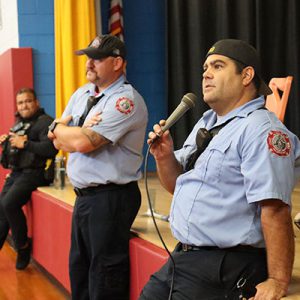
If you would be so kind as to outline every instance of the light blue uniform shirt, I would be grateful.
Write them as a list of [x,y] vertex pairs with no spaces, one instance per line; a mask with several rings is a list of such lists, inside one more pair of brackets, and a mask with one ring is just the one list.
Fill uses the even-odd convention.
[[[180,150],[175,152],[176,158],[184,167],[190,154],[196,149],[195,140],[198,129],[203,128],[210,129],[233,118],[212,140],[196,162],[195,168],[179,176],[177,180],[171,208],[170,221],[172,232],[176,239],[184,243],[200,246],[217,246],[221,248],[230,247],[240,244],[265,247],[260,218],[261,212],[258,202],[265,199],[279,199],[285,203],[291,205],[291,194],[296,180],[295,175],[295,160],[300,157],[300,146],[299,139],[282,124],[274,114],[264,109],[258,109],[264,106],[264,99],[260,97],[249,102],[226,115],[216,122],[218,116],[211,110],[207,111],[198,122]],[[280,138],[284,140],[280,145]]]
[[[140,179],[141,177],[142,151],[148,117],[147,109],[143,99],[139,93],[129,84],[125,82],[125,77],[121,76],[117,81],[103,91],[104,96],[99,101],[91,110],[86,119],[90,118],[97,112],[101,112],[101,120],[99,124],[90,128],[112,142],[104,146],[91,152],[82,154],[78,152],[70,153],[68,161],[67,170],[68,176],[74,187],[82,188],[110,183],[123,184]],[[69,125],[72,126],[77,126],[80,118],[85,109],[88,97],[94,95],[95,84],[89,83],[77,90],[72,96],[62,116],[72,115],[73,119]]]

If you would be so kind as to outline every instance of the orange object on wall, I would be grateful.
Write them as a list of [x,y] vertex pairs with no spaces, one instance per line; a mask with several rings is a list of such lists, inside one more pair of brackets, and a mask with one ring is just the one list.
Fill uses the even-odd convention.
[[267,96],[266,101],[266,105],[265,105],[268,110],[274,112],[279,119],[283,122],[284,122],[284,118],[287,105],[291,87],[293,76],[286,76],[288,77],[278,78],[272,78],[270,81],[269,86],[273,92],[272,94]]
[[[23,87],[33,87],[33,78],[32,55],[32,48],[11,48],[0,55],[0,135],[7,133],[14,123],[15,121],[14,115],[16,110],[15,99],[16,92]],[[0,189],[2,189],[5,177],[9,170],[4,169],[0,165]]]

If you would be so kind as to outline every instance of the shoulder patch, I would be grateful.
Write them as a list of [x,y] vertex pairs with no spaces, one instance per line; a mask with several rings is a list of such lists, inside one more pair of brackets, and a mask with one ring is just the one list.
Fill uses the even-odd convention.
[[134,106],[134,104],[132,100],[128,98],[124,97],[120,97],[116,102],[116,106],[115,106],[117,110],[121,112],[121,113],[128,114],[133,110]]
[[291,146],[290,141],[288,135],[280,131],[270,131],[268,135],[267,142],[270,153],[271,152],[279,156],[287,156],[290,154]]

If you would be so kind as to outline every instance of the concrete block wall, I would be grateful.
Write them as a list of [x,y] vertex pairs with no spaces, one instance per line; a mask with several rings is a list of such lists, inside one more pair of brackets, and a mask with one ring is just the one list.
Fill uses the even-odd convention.
[[34,86],[41,104],[45,109],[47,113],[54,117],[55,115],[55,65],[54,42],[54,0],[18,0],[19,32],[19,47],[33,47]]

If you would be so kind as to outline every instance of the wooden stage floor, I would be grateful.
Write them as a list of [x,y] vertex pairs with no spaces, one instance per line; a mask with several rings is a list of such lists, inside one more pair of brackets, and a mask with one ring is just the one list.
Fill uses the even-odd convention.
[[67,292],[53,279],[48,276],[36,263],[32,263],[24,270],[20,271],[15,269],[16,257],[16,253],[7,241],[0,252],[0,300],[70,300],[71,298]]

